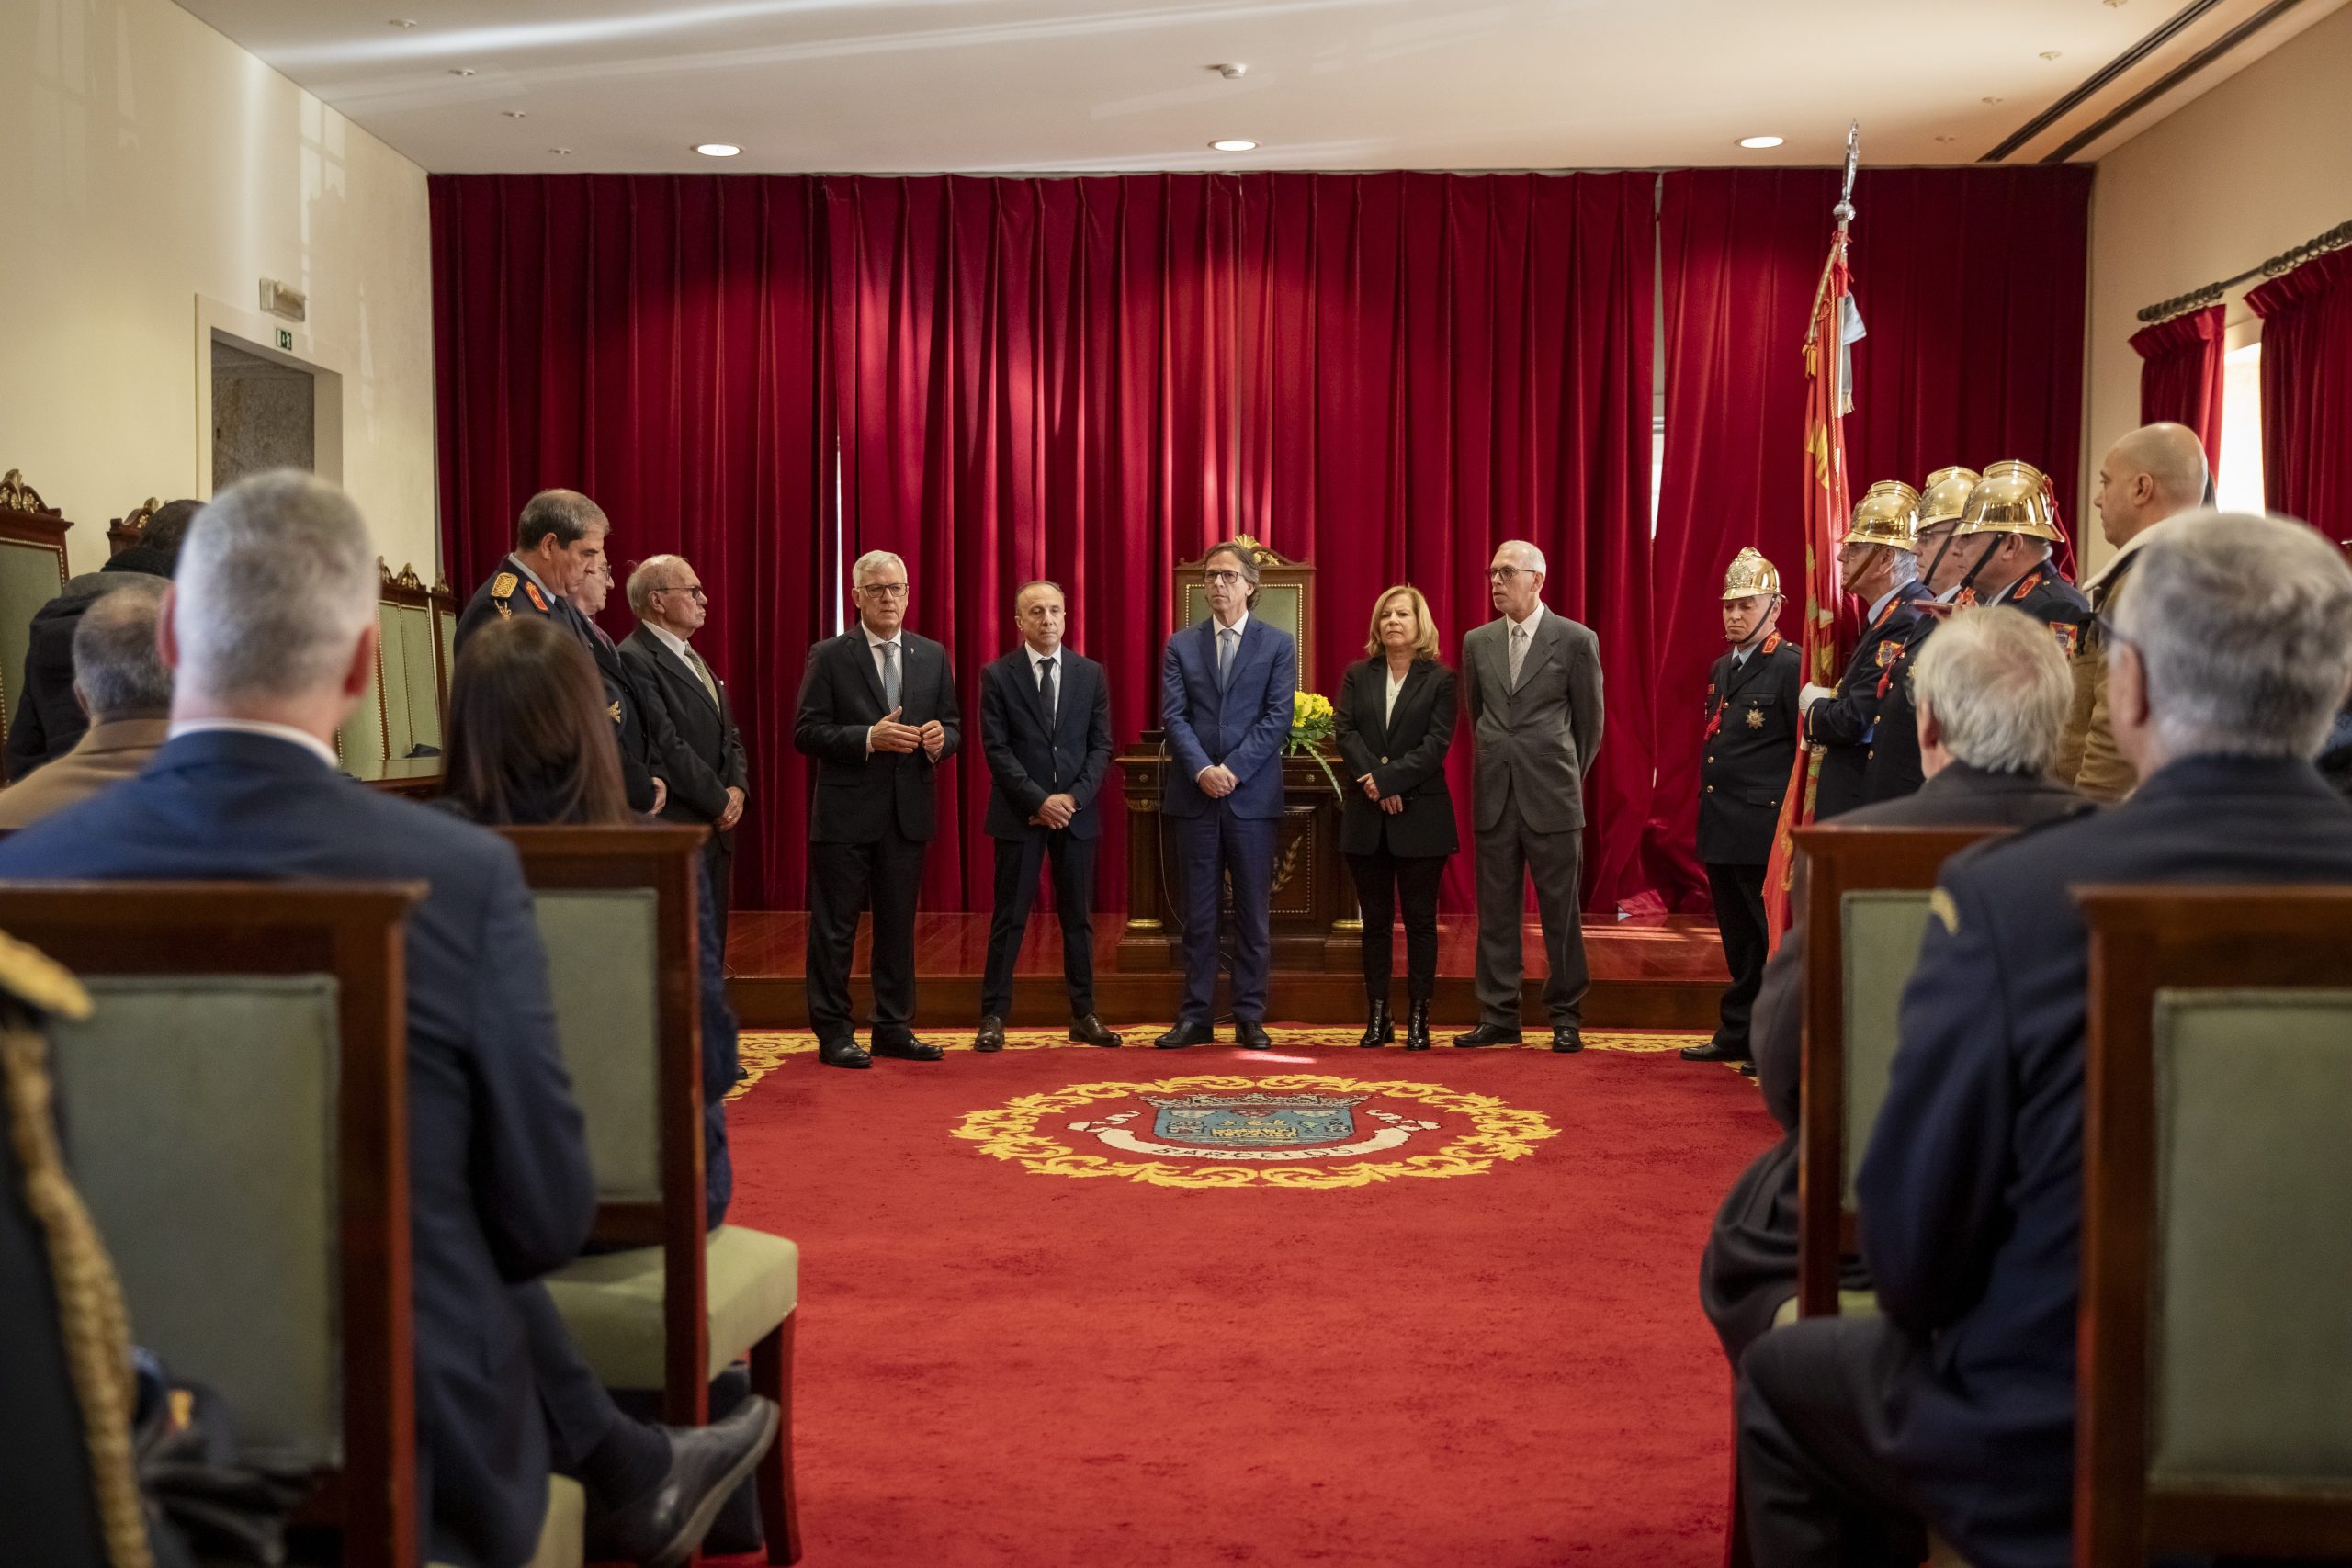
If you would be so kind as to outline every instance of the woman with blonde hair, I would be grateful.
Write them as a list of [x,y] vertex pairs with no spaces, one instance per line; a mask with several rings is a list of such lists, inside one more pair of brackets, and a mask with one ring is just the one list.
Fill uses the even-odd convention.
[[1407,1050],[1430,1049],[1429,1012],[1436,965],[1438,894],[1446,859],[1458,850],[1458,834],[1444,768],[1457,714],[1456,675],[1437,660],[1440,638],[1424,595],[1408,583],[1384,590],[1374,603],[1365,659],[1349,666],[1334,706],[1335,738],[1353,783],[1341,814],[1340,846],[1351,867],[1363,919],[1363,959],[1370,1017],[1359,1045],[1376,1048],[1395,1040],[1389,1000],[1393,964],[1393,924],[1401,903],[1408,958]]

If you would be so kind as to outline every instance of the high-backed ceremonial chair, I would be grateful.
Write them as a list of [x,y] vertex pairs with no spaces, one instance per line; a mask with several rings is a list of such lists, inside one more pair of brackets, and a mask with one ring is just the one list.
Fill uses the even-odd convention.
[[1855,1176],[1886,1092],[1897,1043],[1902,992],[1916,964],[1937,875],[1950,855],[2007,829],[1978,828],[1832,827],[1798,829],[1795,842],[1806,860],[1803,1037],[1798,1137],[1799,1185],[1798,1314],[1838,1315],[1843,1308],[1867,1309],[1869,1298],[1840,1299],[1840,1261],[1856,1250]]
[[2083,1280],[2079,1313],[2075,1562],[2081,1568],[2134,1568],[2160,1551],[2324,1558],[2352,1557],[2352,1230],[2343,1213],[2352,1167],[2352,886],[2199,887],[2163,886],[2078,889],[2090,936],[2084,1146]]
[[418,1560],[405,1095],[404,920],[420,884],[26,884],[0,885],[0,927],[75,971],[96,1004],[90,1020],[55,1026],[55,1074],[69,1128],[76,1182],[114,1260],[137,1338],[179,1371],[219,1389],[234,1413],[242,1449],[254,1459],[313,1471],[319,1480],[298,1518],[340,1529],[347,1568],[412,1568]]
[[662,1391],[664,1420],[677,1426],[707,1423],[709,1382],[748,1347],[754,1391],[776,1401],[783,1420],[757,1482],[770,1562],[797,1562],[801,1550],[791,1455],[790,1365],[797,1288],[797,1247],[786,1239],[729,1224],[710,1232],[706,1225],[697,897],[703,829],[673,826],[510,828],[501,830],[517,848],[536,901],[567,1065],[584,1116],[599,1200],[594,1243],[616,1249],[586,1257],[546,1280],[585,1359],[609,1388]]

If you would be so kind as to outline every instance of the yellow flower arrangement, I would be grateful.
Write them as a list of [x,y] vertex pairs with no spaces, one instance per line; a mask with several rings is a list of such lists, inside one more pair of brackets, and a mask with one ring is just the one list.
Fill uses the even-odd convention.
[[1286,750],[1291,754],[1312,757],[1322,769],[1339,798],[1344,803],[1346,795],[1321,749],[1335,732],[1334,706],[1329,698],[1315,693],[1299,693],[1295,699],[1293,719]]

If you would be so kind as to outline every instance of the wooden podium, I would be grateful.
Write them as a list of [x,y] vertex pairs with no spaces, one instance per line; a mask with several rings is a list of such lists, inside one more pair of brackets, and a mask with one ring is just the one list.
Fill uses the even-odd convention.
[[[1338,847],[1340,804],[1331,778],[1311,756],[1285,755],[1282,760],[1285,809],[1279,825],[1272,887],[1272,966],[1277,970],[1354,969],[1360,962],[1361,926],[1355,893]],[[1128,910],[1113,964],[1126,973],[1182,968],[1180,890],[1174,835],[1159,814],[1162,771],[1168,764],[1159,730],[1147,730],[1138,744],[1115,757],[1127,812]],[[1313,566],[1287,560],[1245,536],[1239,542],[1253,552],[1262,581],[1250,614],[1291,633],[1297,644],[1299,690],[1315,691]],[[1202,560],[1176,563],[1170,581],[1170,626],[1179,629],[1206,618]],[[1324,748],[1335,773],[1344,776],[1334,748]]]

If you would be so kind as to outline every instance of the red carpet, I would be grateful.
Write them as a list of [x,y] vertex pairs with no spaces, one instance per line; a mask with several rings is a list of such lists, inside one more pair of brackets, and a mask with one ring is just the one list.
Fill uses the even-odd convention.
[[[1726,1497],[1727,1374],[1695,1299],[1696,1262],[1715,1202],[1742,1165],[1774,1136],[1752,1087],[1734,1073],[1659,1055],[1660,1037],[1611,1037],[1653,1050],[1369,1052],[1296,1046],[1333,1032],[1288,1032],[1271,1058],[1231,1050],[1029,1049],[837,1072],[763,1035],[745,1043],[770,1069],[731,1109],[739,1221],[794,1236],[803,1248],[796,1447],[810,1565],[1601,1564],[1719,1568]],[[1082,1104],[1062,1090],[1185,1077],[1251,1080],[1154,1093],[1274,1091],[1276,1105],[1155,1107],[1117,1089]],[[1156,1156],[1148,1146],[1235,1148],[1258,1154],[1392,1144],[1340,1158]]]

